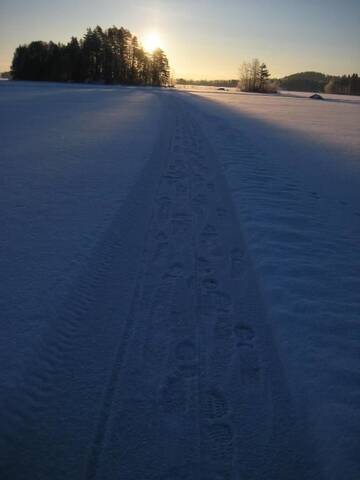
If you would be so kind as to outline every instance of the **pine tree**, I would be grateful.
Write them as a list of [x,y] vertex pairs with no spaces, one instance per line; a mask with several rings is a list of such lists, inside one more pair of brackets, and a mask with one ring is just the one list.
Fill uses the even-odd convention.
[[130,83],[134,84],[138,84],[139,82],[139,74],[138,55],[139,45],[138,40],[136,36],[135,36],[131,39],[130,48],[130,53],[129,57],[130,61],[129,76]]
[[152,85],[156,86],[160,86],[167,85],[169,78],[170,73],[169,72],[169,66],[167,58],[163,51],[159,48],[154,51],[152,55]]
[[65,68],[67,72],[67,80],[73,82],[81,82],[85,80],[83,69],[84,63],[82,50],[79,42],[76,37],[72,37],[70,41],[65,48]]
[[265,63],[263,63],[260,65],[259,76],[259,91],[261,92],[265,92],[266,90],[266,84],[269,78],[270,78],[270,74],[267,67]]

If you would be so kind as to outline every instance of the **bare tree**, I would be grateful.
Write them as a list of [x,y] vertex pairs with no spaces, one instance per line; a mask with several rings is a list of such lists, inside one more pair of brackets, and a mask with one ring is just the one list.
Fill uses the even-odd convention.
[[255,58],[250,62],[243,62],[240,68],[239,73],[239,82],[238,87],[241,91],[250,92],[266,92],[273,91],[273,88],[270,88],[269,79],[270,75],[265,63],[260,64],[259,60]]
[[252,60],[251,65],[251,87],[253,92],[258,92],[260,87],[260,61],[256,58]]
[[239,70],[239,83],[238,88],[242,91],[251,91],[251,64],[248,62],[243,62]]

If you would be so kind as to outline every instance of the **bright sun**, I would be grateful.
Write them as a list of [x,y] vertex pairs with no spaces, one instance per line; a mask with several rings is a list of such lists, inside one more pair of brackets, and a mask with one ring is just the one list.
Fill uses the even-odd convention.
[[161,40],[160,35],[156,32],[152,32],[145,38],[144,45],[145,50],[150,53],[154,52],[157,48],[161,48]]

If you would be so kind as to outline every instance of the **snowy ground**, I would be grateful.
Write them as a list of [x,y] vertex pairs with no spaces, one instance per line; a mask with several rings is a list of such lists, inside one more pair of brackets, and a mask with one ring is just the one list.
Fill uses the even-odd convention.
[[0,383],[1,479],[28,479],[190,480],[295,479],[354,480],[359,478],[360,394],[359,380],[360,262],[360,99],[331,96],[319,103],[297,95],[266,96],[198,89],[188,91],[0,82],[1,187],[0,192],[0,275],[1,287]]

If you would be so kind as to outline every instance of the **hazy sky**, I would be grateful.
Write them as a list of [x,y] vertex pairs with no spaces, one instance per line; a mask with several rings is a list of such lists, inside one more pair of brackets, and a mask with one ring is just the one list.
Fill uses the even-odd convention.
[[236,78],[239,64],[244,60],[257,57],[267,63],[274,77],[306,70],[315,70],[333,74],[360,72],[360,0],[193,0],[138,0],[0,0],[0,71],[8,70],[13,52],[17,45],[35,40],[49,40],[65,42],[73,35],[80,37],[88,26],[100,25],[105,28],[113,25],[126,27],[143,39],[152,31],[157,31],[177,77],[197,78]]

